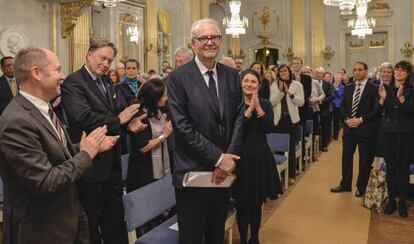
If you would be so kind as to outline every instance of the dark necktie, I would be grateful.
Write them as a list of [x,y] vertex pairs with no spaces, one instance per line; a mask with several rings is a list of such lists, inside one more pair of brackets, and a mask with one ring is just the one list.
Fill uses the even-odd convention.
[[107,97],[107,93],[104,86],[102,79],[99,76],[95,81],[100,91],[103,96],[104,97],[106,98]]
[[355,117],[357,112],[358,106],[360,101],[361,93],[361,85],[362,85],[361,83],[357,83],[356,85],[357,87],[355,92],[355,96],[353,101],[352,106],[351,118]]
[[216,83],[213,76],[213,71],[210,70],[210,71],[205,72],[208,74],[209,78],[209,89],[210,93],[213,97],[216,100],[218,97],[216,85]]
[[49,105],[49,109],[48,114],[57,132],[58,136],[62,143],[64,147],[64,149],[68,156],[71,156],[67,146],[67,141],[64,132],[62,128],[61,123],[57,117],[50,104]]

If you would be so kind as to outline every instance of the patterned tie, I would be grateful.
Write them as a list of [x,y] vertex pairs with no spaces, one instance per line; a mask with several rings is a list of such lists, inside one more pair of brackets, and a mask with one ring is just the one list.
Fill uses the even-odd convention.
[[48,114],[57,132],[58,136],[62,143],[64,147],[64,149],[67,155],[71,157],[71,153],[69,151],[67,145],[67,141],[64,132],[62,128],[61,123],[53,110],[50,104],[49,105],[49,109]]
[[355,92],[355,95],[352,106],[351,118],[355,117],[357,112],[358,106],[360,101],[361,91],[361,85],[363,84],[357,83],[357,88]]
[[208,74],[209,78],[209,90],[212,96],[217,99],[218,97],[216,85],[216,83],[213,76],[213,71],[210,70],[210,71],[205,72]]
[[10,89],[12,93],[13,97],[15,97],[17,93],[17,87],[16,82],[14,78],[12,78],[9,82]]
[[107,93],[104,86],[102,79],[99,76],[95,81],[100,91],[103,96],[104,97],[106,98],[107,97]]

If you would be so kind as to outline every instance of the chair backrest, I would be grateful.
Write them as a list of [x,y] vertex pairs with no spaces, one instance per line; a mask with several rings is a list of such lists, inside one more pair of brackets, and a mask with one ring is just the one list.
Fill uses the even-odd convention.
[[175,191],[172,182],[172,178],[170,174],[150,184],[133,191],[123,196],[123,202],[125,211],[126,223],[128,232],[132,231],[136,228],[155,218],[165,210],[175,206],[176,201],[175,198]]
[[303,126],[299,125],[298,128],[297,135],[297,139],[296,137],[297,142],[302,141],[303,137]]
[[129,154],[125,154],[121,156],[121,160],[122,174],[122,181],[126,181],[127,177],[128,168],[129,160]]
[[288,152],[289,150],[289,145],[290,141],[289,134],[277,133],[268,133],[270,134],[266,134],[267,141],[272,153],[279,152]]
[[306,120],[305,127],[305,129],[304,134],[307,135],[313,134],[313,120]]

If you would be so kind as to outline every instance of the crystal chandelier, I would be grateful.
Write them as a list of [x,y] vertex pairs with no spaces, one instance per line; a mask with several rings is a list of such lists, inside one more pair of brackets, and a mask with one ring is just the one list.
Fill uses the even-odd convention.
[[116,7],[116,4],[122,2],[127,1],[125,0],[97,0],[97,2],[99,2],[103,3],[103,6],[108,7]]
[[322,2],[326,5],[330,6],[339,7],[340,5],[341,0],[325,0]]
[[357,4],[356,13],[357,11],[357,17],[356,19],[352,19],[348,21],[348,27],[353,28],[352,32],[351,30],[351,35],[354,35],[358,37],[358,39],[365,39],[366,34],[367,35],[371,35],[372,33],[372,28],[375,27],[376,22],[374,18],[368,18],[366,17],[368,6],[368,2],[370,1],[364,0],[360,0]]
[[240,19],[240,11],[241,1],[230,1],[229,3],[231,15],[231,17],[225,17],[223,20],[223,26],[225,29],[225,33],[229,35],[232,35],[233,38],[238,38],[240,34],[244,34],[246,33],[246,29],[244,28],[248,27],[248,19],[245,17],[242,18],[244,19]]
[[134,42],[138,44],[139,33],[138,32],[138,28],[135,24],[134,26],[129,26],[126,31],[126,33],[130,38],[130,42]]

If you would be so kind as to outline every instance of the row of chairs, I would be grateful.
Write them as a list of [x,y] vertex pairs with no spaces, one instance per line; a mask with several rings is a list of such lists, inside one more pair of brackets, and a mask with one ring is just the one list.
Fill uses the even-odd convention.
[[[313,120],[307,120],[305,124],[305,128],[299,125],[296,138],[290,138],[289,134],[277,133],[270,133],[266,135],[269,147],[273,153],[274,157],[280,177],[283,178],[283,184],[285,189],[289,188],[288,187],[288,181],[289,169],[288,165],[289,159],[289,148],[290,140],[295,140],[295,158],[297,163],[298,173],[300,173],[305,170],[308,164],[313,161],[314,156],[318,153],[319,147],[315,144],[319,144],[319,137],[313,134]],[[304,147],[304,150],[301,148]]]

